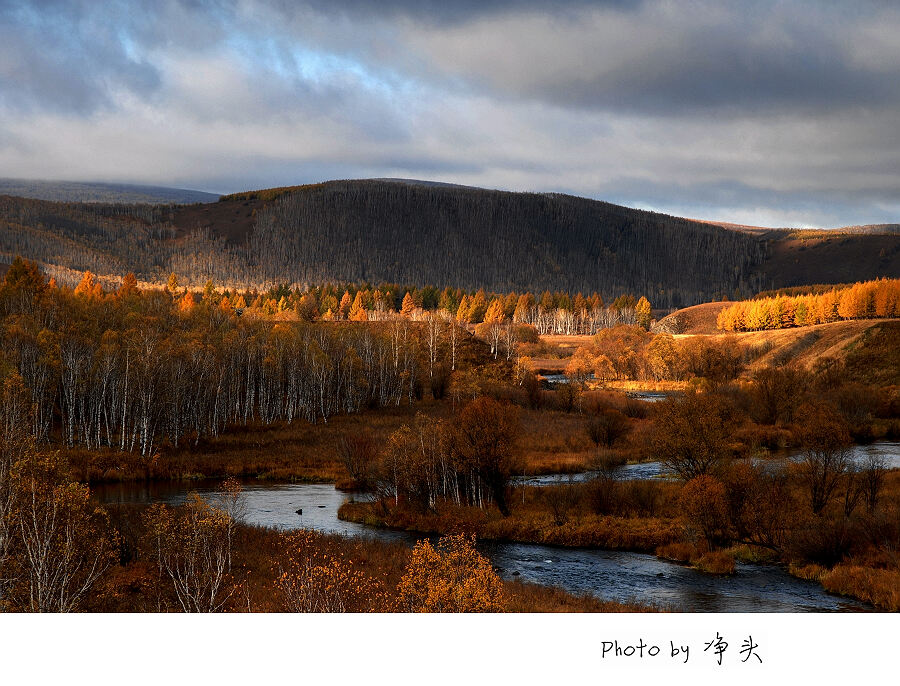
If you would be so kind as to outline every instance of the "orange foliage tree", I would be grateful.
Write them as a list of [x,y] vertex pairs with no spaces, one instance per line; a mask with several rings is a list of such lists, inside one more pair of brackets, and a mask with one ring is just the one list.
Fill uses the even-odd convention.
[[434,548],[428,540],[419,541],[412,552],[410,561],[398,587],[401,608],[411,612],[497,612],[501,610],[503,598],[501,581],[486,558],[478,553],[474,545],[475,539],[460,535],[442,537]]
[[744,331],[786,328],[826,323],[841,320],[868,318],[891,318],[900,316],[900,279],[883,279],[858,283],[849,286],[835,287],[823,293],[791,297],[781,295],[774,297],[739,302],[722,310],[717,317],[717,328],[728,331]]

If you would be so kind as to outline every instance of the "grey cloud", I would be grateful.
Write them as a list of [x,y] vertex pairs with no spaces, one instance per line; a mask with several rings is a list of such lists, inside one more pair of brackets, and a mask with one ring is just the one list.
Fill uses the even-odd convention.
[[559,190],[667,211],[742,221],[761,216],[786,223],[852,223],[895,220],[900,200],[900,139],[896,124],[900,98],[900,9],[888,2],[825,3],[808,0],[747,2],[702,0],[686,3],[663,0],[541,3],[534,0],[331,2],[324,0],[215,0],[0,2],[0,165],[8,175],[177,184],[224,191],[335,178],[402,175],[518,190]]
[[632,178],[619,178],[605,184],[593,194],[597,198],[629,206],[646,208],[686,217],[711,220],[782,227],[805,226],[828,228],[862,224],[897,223],[900,207],[900,196],[897,191],[852,193],[837,189],[806,191],[784,190],[758,187],[732,180],[709,183],[681,183]]
[[109,105],[111,92],[122,88],[143,98],[149,97],[161,85],[158,70],[144,58],[130,54],[118,31],[116,22],[75,3],[51,2],[38,4],[3,2],[0,6],[0,90],[3,106],[20,110],[52,110],[77,114],[88,114],[97,109]]
[[881,60],[856,60],[860,45],[871,39],[873,24],[890,36],[900,31],[900,14],[879,3],[862,3],[853,7],[820,3],[646,2],[626,14],[586,8],[576,17],[522,15],[477,21],[464,29],[430,30],[411,36],[417,47],[431,56],[435,69],[476,84],[482,91],[529,98],[564,106],[628,112],[681,114],[716,112],[721,116],[777,110],[807,113],[842,108],[883,106],[900,104],[900,53],[881,53]]
[[408,18],[421,23],[436,26],[450,26],[464,24],[484,17],[527,12],[549,13],[564,15],[590,8],[603,7],[620,10],[630,10],[642,5],[645,0],[557,0],[551,3],[541,0],[382,0],[378,2],[367,0],[346,0],[338,3],[328,0],[307,0],[301,3],[295,3],[288,0],[268,0],[267,4],[274,9],[288,13],[299,4],[326,15],[339,15],[360,18]]

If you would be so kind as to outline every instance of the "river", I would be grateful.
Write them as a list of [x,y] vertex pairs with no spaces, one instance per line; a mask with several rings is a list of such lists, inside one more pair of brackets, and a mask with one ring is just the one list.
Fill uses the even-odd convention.
[[[852,464],[858,467],[865,467],[871,457],[881,458],[886,469],[900,469],[900,441],[878,441],[870,444],[851,446],[849,458]],[[639,463],[627,464],[614,468],[610,473],[614,479],[623,481],[662,478],[673,478],[673,474],[660,461],[648,461]],[[513,485],[542,486],[586,481],[596,476],[598,472],[591,471],[569,473],[557,473],[532,476],[524,475],[512,477]],[[804,458],[801,451],[783,454],[774,453],[767,457],[751,458],[761,463],[782,464],[787,460],[798,462]]]
[[[674,610],[693,612],[787,612],[867,610],[864,604],[827,594],[818,584],[793,578],[782,569],[774,566],[738,564],[736,574],[730,577],[713,576],[645,554],[515,543],[483,542],[480,547],[504,577],[557,586],[576,594],[589,593],[606,600],[651,603]],[[389,541],[411,544],[420,537],[412,533],[377,529],[338,519],[337,512],[341,504],[355,496],[337,490],[331,484],[278,484],[253,482],[245,484],[247,523],[287,530],[305,528],[351,536],[367,536]],[[181,504],[192,490],[214,500],[220,493],[218,481],[196,482],[156,482],[149,484],[99,484],[92,489],[101,502],[152,503]]]

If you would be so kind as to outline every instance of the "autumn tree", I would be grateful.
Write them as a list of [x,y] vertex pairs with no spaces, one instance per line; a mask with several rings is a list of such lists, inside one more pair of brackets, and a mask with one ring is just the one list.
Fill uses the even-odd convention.
[[637,319],[637,324],[645,329],[649,329],[651,320],[651,306],[648,300],[642,296],[637,302],[635,306],[635,312]]
[[850,463],[850,437],[846,424],[834,409],[824,405],[804,407],[800,413],[801,439],[803,447],[801,467],[804,480],[806,484],[812,511],[816,515],[821,514],[832,498],[845,477]]
[[485,290],[479,289],[469,302],[468,316],[466,321],[477,324],[482,322],[486,313],[488,305]]
[[234,539],[238,524],[244,520],[248,511],[247,499],[242,484],[235,477],[229,477],[222,483],[221,492],[217,495],[218,507],[226,516],[226,542],[227,568],[230,573],[232,566],[232,552]]
[[404,317],[411,318],[413,313],[416,308],[415,302],[412,296],[408,290],[403,299],[401,306],[401,313]]
[[726,491],[728,518],[737,542],[763,547],[775,551],[782,550],[796,520],[796,493],[787,470],[783,468],[774,468],[769,464],[757,464],[749,462],[735,462],[720,475]]
[[686,481],[699,476],[712,473],[729,456],[731,432],[736,418],[735,410],[729,401],[718,394],[687,392],[683,397],[670,397],[656,404],[653,414],[653,426],[650,438],[650,453]]
[[499,298],[493,298],[490,302],[488,307],[484,315],[483,321],[487,324],[500,323],[505,319],[505,315],[503,303]]
[[94,274],[89,271],[85,271],[81,280],[74,290],[75,295],[81,296],[87,298],[100,298],[103,294],[103,290],[101,285]]
[[48,289],[48,283],[38,264],[32,261],[16,257],[5,274],[0,290],[0,314],[28,314],[32,313]]
[[470,322],[470,310],[471,310],[469,297],[467,295],[463,295],[456,314],[456,320],[463,325]]
[[728,540],[728,514],[726,488],[718,479],[708,474],[702,474],[692,478],[686,482],[680,493],[679,498],[682,509],[690,523],[695,526],[707,541],[714,544],[719,544]]
[[757,419],[763,423],[772,424],[793,422],[796,409],[802,402],[811,382],[809,373],[804,369],[795,365],[786,365],[778,367],[764,367],[754,372],[752,392],[754,403],[753,409]]
[[370,432],[365,430],[357,432],[343,434],[338,441],[337,450],[339,457],[355,487],[364,491],[370,488],[373,475],[373,471],[379,452],[377,444]]
[[123,277],[122,282],[117,292],[117,297],[120,299],[124,299],[136,296],[140,294],[136,277],[134,273],[130,272]]
[[319,314],[318,308],[315,297],[312,293],[306,293],[297,302],[295,310],[299,319],[305,321],[313,321]]
[[610,449],[618,439],[626,435],[630,429],[629,421],[625,415],[613,408],[603,408],[588,419],[587,428],[587,435],[597,447],[604,446]]
[[888,470],[886,460],[878,455],[870,455],[864,460],[859,473],[859,485],[861,493],[867,512],[870,516],[874,515],[877,506],[883,490]]
[[341,319],[344,320],[348,319],[352,305],[352,300],[349,291],[345,291],[340,301],[339,307],[338,311]]
[[288,612],[321,613],[359,612],[368,610],[387,611],[392,609],[385,594],[371,577],[356,569],[341,551],[329,551],[323,544],[321,536],[310,531],[302,531],[283,535],[284,560],[279,564],[279,573],[275,583]]
[[228,577],[228,561],[230,556],[229,533],[230,518],[225,511],[211,504],[196,493],[192,493],[185,504],[176,509],[159,504],[150,506],[143,515],[149,546],[153,552],[160,576],[169,580],[178,606],[184,612],[214,612],[222,610],[234,592]]
[[477,552],[474,539],[459,535],[442,537],[435,548],[428,540],[419,541],[413,549],[406,571],[398,586],[401,608],[411,612],[498,612],[502,610],[503,597],[501,581],[493,569],[488,559]]
[[349,319],[352,321],[368,321],[368,314],[364,305],[363,291],[358,291],[355,297],[349,313]]
[[672,335],[664,333],[660,333],[654,337],[647,347],[645,354],[648,366],[655,380],[680,379],[683,373],[683,362]]
[[26,453],[16,464],[14,477],[17,490],[15,524],[20,550],[19,558],[27,588],[18,604],[35,612],[69,612],[77,609],[114,558],[115,543],[109,534],[109,523],[106,513],[91,502],[89,488],[68,479],[64,464],[57,454]]
[[479,493],[479,502],[482,485],[486,488],[504,516],[509,514],[506,492],[513,467],[514,443],[519,430],[518,416],[515,407],[502,404],[490,397],[482,396],[467,404],[457,416],[454,422],[455,431],[454,444],[459,454],[479,477],[475,487]]

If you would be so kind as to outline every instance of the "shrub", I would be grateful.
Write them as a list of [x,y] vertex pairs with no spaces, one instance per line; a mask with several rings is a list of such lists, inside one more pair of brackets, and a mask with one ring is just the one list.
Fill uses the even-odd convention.
[[413,549],[408,567],[398,586],[401,607],[412,612],[499,612],[502,608],[502,583],[492,568],[489,561],[475,550],[474,539],[459,535],[442,537],[434,548],[428,540],[419,541]]

